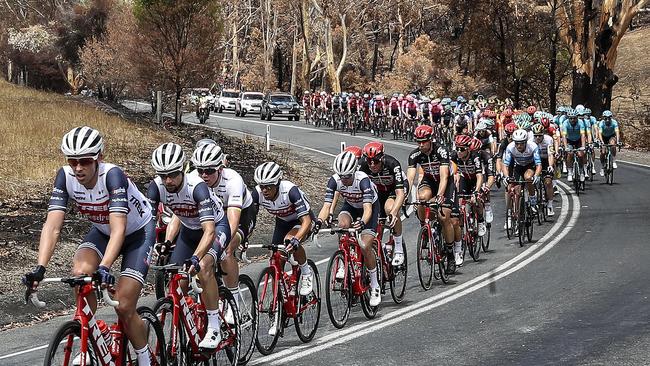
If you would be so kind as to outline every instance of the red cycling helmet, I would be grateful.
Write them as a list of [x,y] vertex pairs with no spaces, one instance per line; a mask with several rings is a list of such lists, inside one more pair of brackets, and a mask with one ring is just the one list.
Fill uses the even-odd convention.
[[377,159],[382,157],[384,153],[384,145],[380,142],[376,141],[372,141],[365,145],[363,149],[363,154],[369,159]]
[[527,113],[532,115],[533,114],[537,111],[537,108],[535,106],[531,105],[532,106],[528,106],[526,110]]
[[504,129],[505,129],[505,133],[508,135],[510,135],[517,129],[517,125],[513,122],[508,124],[507,124]]
[[514,112],[510,109],[506,109],[503,113],[504,116],[508,118],[511,117],[512,117],[513,113]]
[[361,158],[363,153],[362,149],[358,146],[356,146],[352,145],[354,146],[349,146],[344,149],[344,151],[348,151],[353,153],[356,157],[358,159],[360,159]]
[[465,148],[469,147],[472,141],[472,137],[467,135],[461,134],[462,135],[457,135],[454,140],[456,148]]
[[433,133],[433,129],[431,126],[427,125],[420,125],[415,129],[414,134],[414,138],[416,142],[421,142],[431,140]]
[[482,141],[479,139],[475,137],[471,140],[469,147],[471,151],[479,151],[483,145]]
[[540,123],[545,127],[543,128],[548,129],[550,124],[550,119],[547,117],[543,117],[540,119]]

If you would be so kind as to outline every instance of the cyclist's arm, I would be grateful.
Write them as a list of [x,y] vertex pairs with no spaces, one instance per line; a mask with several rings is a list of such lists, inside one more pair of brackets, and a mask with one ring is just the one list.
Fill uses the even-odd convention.
[[403,178],[403,173],[401,167],[398,162],[393,171],[394,177],[395,175],[396,187],[395,191],[396,195],[395,202],[394,202],[391,214],[395,217],[399,217],[398,215],[401,208],[406,198],[405,193]]
[[199,217],[203,232],[202,236],[193,254],[200,258],[200,259],[207,254],[213,243],[215,236],[215,219],[213,206],[214,204],[210,195],[209,189],[205,183],[200,183],[195,188],[193,194],[193,198],[198,207]]
[[168,241],[173,242],[178,234],[180,230],[182,224],[179,218],[174,214],[171,219],[166,228],[165,236],[165,240]]
[[105,252],[100,264],[110,268],[119,255],[126,235],[127,215],[129,211],[128,202],[128,194],[127,194],[129,183],[125,174],[118,168],[112,168],[106,174],[106,184],[109,195],[109,221],[110,235]]
[[540,176],[542,171],[542,163],[541,159],[540,150],[538,146],[534,151],[533,153],[534,161],[536,165],[536,167],[534,175],[536,176]]
[[477,181],[475,188],[475,193],[480,193],[481,188],[483,185],[484,178],[482,173],[476,173]]
[[440,181],[438,190],[437,195],[440,196],[444,196],[446,188],[448,183],[449,173],[449,165],[447,164],[441,164],[440,167]]
[[416,186],[415,178],[417,170],[416,167],[408,167],[407,172],[407,176],[408,184],[412,187],[417,187],[418,183]]
[[312,222],[311,218],[309,214],[305,214],[307,215],[304,215],[299,218],[300,222],[300,227],[298,231],[295,236],[295,237],[301,241],[305,240],[309,235],[311,231],[312,226]]
[[333,176],[329,178],[327,185],[324,203],[318,216],[319,219],[325,221],[328,217],[329,214],[331,214],[334,207],[333,202],[338,193],[337,190],[337,183]]
[[53,210],[48,212],[46,220],[43,226],[42,231],[40,236],[38,258],[38,264],[46,267],[52,257],[55,246],[58,241],[65,216],[65,211],[59,210]]
[[226,211],[231,232],[231,238],[234,238],[237,234],[241,216],[241,208],[237,207],[228,207]]
[[621,143],[620,134],[619,125],[618,127],[618,122],[616,122],[615,132],[616,136],[616,141],[617,143]]

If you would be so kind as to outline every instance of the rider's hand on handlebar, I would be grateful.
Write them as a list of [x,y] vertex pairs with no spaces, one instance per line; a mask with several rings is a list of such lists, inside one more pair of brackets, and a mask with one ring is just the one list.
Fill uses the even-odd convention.
[[550,165],[549,165],[547,169],[547,171],[549,174],[553,174],[555,169],[554,166]]
[[110,269],[106,266],[100,265],[95,273],[95,277],[100,283],[102,287],[114,285],[115,283],[115,277],[110,273]]
[[533,178],[533,184],[536,185],[540,182],[540,176],[538,175],[534,175]]
[[173,250],[175,246],[176,245],[169,240],[167,240],[163,243],[157,243],[154,245],[154,249],[159,256],[162,256],[170,254]]
[[386,226],[392,229],[395,225],[397,222],[397,217],[394,215],[391,214],[387,215],[385,222],[386,222]]
[[200,260],[197,255],[193,255],[192,257],[186,260],[185,259],[184,266],[185,270],[191,275],[195,275],[194,274],[199,272],[201,268],[200,265]]
[[446,198],[442,195],[437,195],[435,198],[435,203],[439,204],[437,205],[442,205],[444,203],[445,199]]
[[295,250],[296,250],[300,247],[300,243],[301,244],[299,239],[295,237],[292,237],[286,244],[285,248],[287,251],[288,252]]
[[46,271],[45,267],[41,265],[37,265],[32,271],[25,274],[22,281],[25,286],[30,290],[35,291],[38,285],[43,279]]
[[364,229],[366,224],[365,223],[363,220],[356,220],[356,221],[352,223],[352,228],[358,230],[362,230]]

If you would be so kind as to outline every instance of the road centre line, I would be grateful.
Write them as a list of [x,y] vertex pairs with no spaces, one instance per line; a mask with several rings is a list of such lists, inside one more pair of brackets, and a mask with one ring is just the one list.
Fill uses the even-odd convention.
[[[566,226],[563,225],[568,215],[568,210],[563,210],[559,218],[550,230],[539,240],[525,251],[491,271],[443,292],[437,295],[386,314],[382,314],[381,318],[356,325],[352,327],[331,333],[320,338],[313,344],[309,344],[291,347],[280,352],[251,361],[251,365],[272,362],[276,364],[293,361],[298,359],[365,335],[431,310],[471,293],[515,272],[529,264],[555,246],[561,239],[565,237],[574,226],[580,214],[580,200],[576,195],[572,196],[573,204],[571,215]],[[562,192],[562,207],[568,207],[568,186],[560,181],[561,186],[566,192]],[[556,237],[554,233],[563,228]],[[530,254],[541,248],[537,253]],[[545,242],[553,238],[549,243]]]

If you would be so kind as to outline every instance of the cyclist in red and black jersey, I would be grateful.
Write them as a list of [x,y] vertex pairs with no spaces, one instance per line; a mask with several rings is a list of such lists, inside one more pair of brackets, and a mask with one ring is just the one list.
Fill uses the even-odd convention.
[[[453,180],[448,178],[450,174],[448,153],[445,148],[433,141],[433,127],[426,125],[421,125],[415,129],[415,139],[418,143],[418,147],[409,155],[408,162],[407,178],[412,187],[417,187],[418,199],[422,201],[432,201],[433,199],[442,205],[441,213],[437,216],[442,225],[445,240],[448,250],[450,264],[454,255],[451,249],[454,245],[455,233],[455,227],[459,227],[459,213]],[[424,207],[418,207],[418,216],[424,222]],[[416,183],[415,178],[418,168],[422,169],[424,173]],[[448,272],[453,272],[456,268],[451,268]]]
[[395,247],[392,265],[397,266],[403,264],[404,260],[402,234],[402,225],[399,213],[408,193],[408,182],[405,182],[405,175],[398,160],[391,156],[384,153],[384,147],[382,143],[374,141],[365,145],[363,150],[364,154],[361,161],[360,170],[368,175],[377,188],[380,205],[380,216],[387,218],[387,226],[394,228],[394,233]]
[[[473,195],[471,201],[478,208],[479,218],[479,236],[485,235],[486,231],[486,226],[483,217],[483,208],[479,200],[476,199],[481,192],[481,188],[484,181],[483,173],[484,169],[482,161],[478,151],[479,146],[472,144],[473,137],[466,135],[457,135],[455,139],[455,150],[450,155],[450,160],[456,164],[455,182],[458,193],[465,195]],[[460,240],[455,243],[457,246],[462,237],[462,233],[456,237]],[[462,253],[462,245],[458,250]]]
[[406,98],[406,102],[403,107],[402,112],[403,115],[412,120],[417,119],[420,117],[420,109],[413,96],[409,94]]

